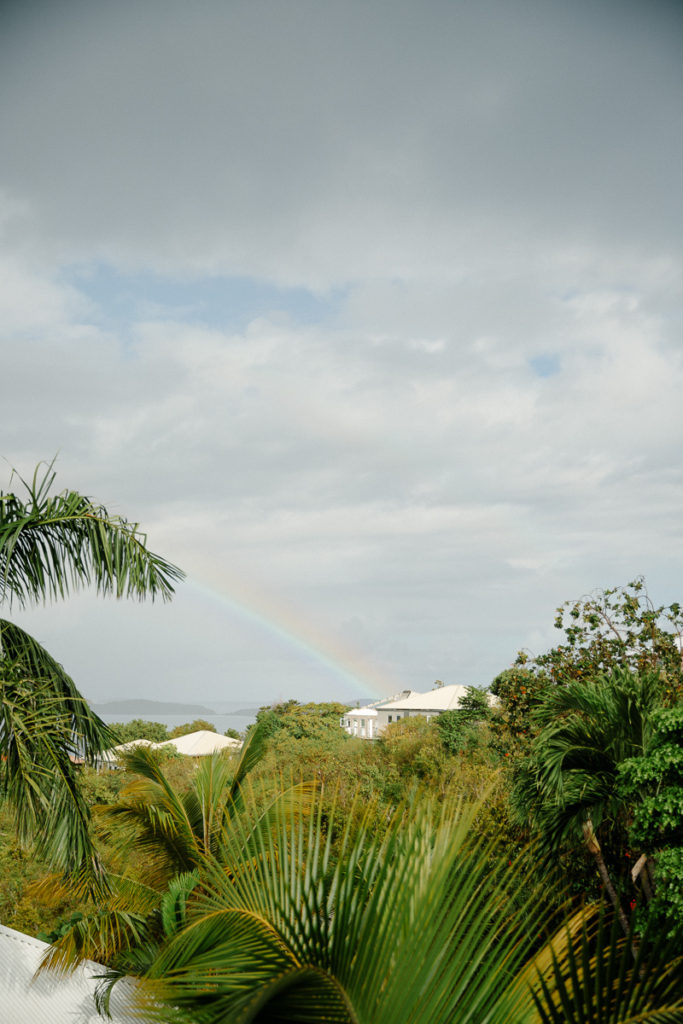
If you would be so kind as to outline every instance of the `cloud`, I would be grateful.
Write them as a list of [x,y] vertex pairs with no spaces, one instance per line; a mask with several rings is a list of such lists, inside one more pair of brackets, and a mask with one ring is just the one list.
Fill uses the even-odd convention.
[[[59,450],[59,483],[79,488],[144,524],[152,544],[212,588],[267,607],[266,595],[329,638],[344,636],[389,684],[427,686],[434,678],[484,683],[523,647],[552,642],[552,609],[563,599],[646,572],[660,600],[680,598],[681,410],[680,282],[683,269],[679,193],[681,64],[675,40],[678,13],[668,5],[491,3],[207,4],[28,5],[12,10],[0,49],[0,118],[8,145],[0,181],[5,212],[0,228],[0,327],[4,456],[24,472]],[[320,677],[341,696],[346,679],[293,653],[226,606],[219,616],[189,592],[173,611],[112,611],[113,637],[105,637],[105,613],[87,601],[31,614],[40,635],[76,666],[100,697],[122,672],[128,686],[182,697],[199,662],[205,698],[230,686],[313,696]]]
[[204,4],[200,13],[176,3],[101,6],[72,2],[18,17],[5,36],[0,113],[8,146],[2,169],[7,190],[34,210],[40,250],[60,259],[93,254],[129,266],[239,273],[318,288],[367,278],[449,279],[482,251],[505,248],[520,258],[530,233],[548,247],[588,238],[670,248],[682,215],[675,198],[682,143],[676,130],[682,85],[674,9],[664,4],[599,6],[526,3],[429,4],[418,12],[413,3],[333,4]]

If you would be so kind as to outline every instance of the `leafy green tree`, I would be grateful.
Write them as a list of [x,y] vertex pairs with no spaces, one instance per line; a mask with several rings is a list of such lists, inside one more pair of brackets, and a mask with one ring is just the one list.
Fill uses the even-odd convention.
[[166,726],[162,723],[140,719],[134,719],[125,723],[113,723],[108,727],[116,737],[119,743],[126,743],[139,739],[146,739],[152,742],[163,742],[169,739],[169,734]]
[[442,712],[436,719],[436,726],[440,736],[443,747],[449,753],[454,754],[458,753],[466,746],[476,745],[478,737],[476,728],[480,723],[488,721],[491,711],[486,692],[477,687],[469,686],[465,696],[460,700],[458,708]]
[[633,806],[629,830],[630,839],[637,856],[631,872],[632,878],[641,880],[649,912],[675,931],[683,932],[683,702],[673,707],[658,709],[652,716],[652,733],[644,754],[626,760],[618,766],[618,788],[622,797]]
[[533,671],[521,665],[515,665],[496,676],[488,689],[498,700],[496,712],[492,717],[492,727],[499,738],[499,746],[502,753],[510,755],[528,752],[529,744],[538,730],[533,714],[542,704],[549,685],[548,675],[542,670]]
[[571,680],[589,679],[617,668],[627,668],[636,672],[655,672],[663,678],[666,696],[673,702],[683,693],[683,667],[680,654],[683,637],[683,611],[679,603],[656,606],[650,598],[643,577],[638,577],[625,586],[601,590],[585,598],[566,602],[557,609],[554,627],[564,632],[564,641],[545,654],[533,657],[520,651],[516,664],[535,673],[542,673],[554,684],[563,684]]
[[225,730],[224,734],[227,738],[231,738],[239,740],[243,739],[239,731],[231,727],[227,727],[229,728]]
[[182,724],[174,728],[170,733],[170,738],[177,738],[201,730],[213,732],[217,732],[216,727],[209,721],[201,719],[197,719],[189,723]]
[[264,707],[259,710],[256,721],[271,737],[269,758],[265,765],[267,769],[292,767],[304,773],[316,764],[321,768],[321,762],[339,752],[351,739],[338,725],[347,706],[334,702],[301,704],[294,699],[268,707]]
[[584,681],[575,679],[548,691],[544,702],[535,714],[541,729],[533,744],[531,754],[520,768],[513,793],[513,804],[521,821],[527,821],[538,835],[541,850],[548,858],[583,845],[593,859],[625,932],[629,932],[629,923],[602,845],[618,836],[619,862],[623,864],[626,830],[631,814],[631,804],[618,789],[619,767],[630,758],[643,756],[650,739],[655,712],[661,707],[665,684],[656,672],[636,674],[626,669],[616,669],[612,673]]
[[[90,763],[100,751],[113,745],[113,734],[89,707],[64,669],[29,635],[8,621],[0,618],[0,781],[14,809],[21,838],[36,838],[41,851],[61,870],[77,871],[83,884],[98,884],[99,869],[89,836],[89,810],[79,791],[72,759],[83,758]],[[117,516],[74,490],[51,493],[55,475],[52,464],[37,468],[30,482],[13,473],[24,494],[0,491],[0,602],[19,605],[61,598],[89,584],[104,596],[170,599],[174,582],[182,578],[180,570],[147,548],[146,539],[136,524]]]

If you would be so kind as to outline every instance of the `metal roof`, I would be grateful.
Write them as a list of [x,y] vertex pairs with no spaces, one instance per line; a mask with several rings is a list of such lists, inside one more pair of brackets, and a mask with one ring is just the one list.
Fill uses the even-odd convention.
[[382,711],[404,710],[408,711],[413,710],[417,711],[436,712],[457,708],[461,699],[467,694],[467,687],[459,684],[451,684],[434,689],[425,693],[413,692],[406,697],[383,705]]
[[[4,926],[0,925],[0,1019],[3,1024],[103,1024],[105,1019],[97,1013],[94,998],[98,980],[96,976],[103,973],[104,967],[91,961],[86,961],[69,974],[45,971],[35,976],[48,946],[44,942]],[[115,986],[111,1002],[110,1024],[146,1024],[149,1018],[133,1006],[134,981],[125,979]]]
[[229,748],[234,750],[239,749],[242,745],[241,741],[206,730],[199,730],[162,743],[154,744],[155,748],[164,747],[172,745],[182,754],[194,756],[202,756],[212,754],[221,750]]

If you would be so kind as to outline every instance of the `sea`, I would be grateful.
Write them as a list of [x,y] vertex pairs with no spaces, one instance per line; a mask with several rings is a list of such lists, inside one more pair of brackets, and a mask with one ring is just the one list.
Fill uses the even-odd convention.
[[152,712],[129,714],[113,714],[96,707],[94,709],[103,721],[108,724],[116,722],[126,723],[136,719],[159,722],[165,725],[170,731],[179,725],[183,725],[198,718],[211,722],[219,733],[224,734],[230,728],[242,733],[255,721],[259,706],[251,708],[244,707],[239,714],[231,713],[220,714],[216,712],[196,714],[168,714]]

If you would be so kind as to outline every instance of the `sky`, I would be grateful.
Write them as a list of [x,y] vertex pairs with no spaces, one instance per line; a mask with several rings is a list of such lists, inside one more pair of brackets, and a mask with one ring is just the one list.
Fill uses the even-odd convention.
[[183,701],[363,700],[443,682],[485,685],[523,649],[539,654],[560,639],[552,624],[559,603],[644,575],[656,604],[683,599],[683,200],[683,6],[651,0],[448,0],[240,0],[22,1],[0,6],[0,487],[56,455],[57,488],[75,488],[142,525],[150,545],[188,573],[171,604],[120,603],[83,593],[46,608],[2,610],[44,642],[92,701],[137,697]]

